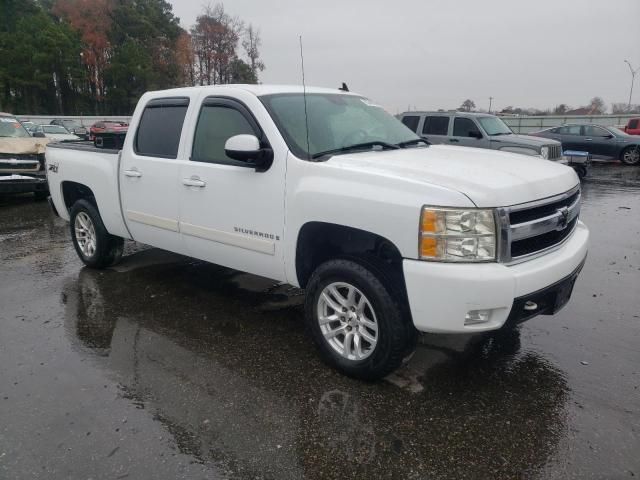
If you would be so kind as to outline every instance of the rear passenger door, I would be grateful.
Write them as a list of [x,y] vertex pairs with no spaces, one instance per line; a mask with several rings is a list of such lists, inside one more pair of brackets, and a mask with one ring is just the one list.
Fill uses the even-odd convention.
[[454,119],[453,134],[450,140],[450,144],[480,148],[490,148],[490,141],[473,120],[469,118],[456,116]]
[[450,117],[446,115],[433,115],[431,116],[427,115],[424,120],[421,132],[421,136],[433,144],[438,144],[449,143],[449,129]]
[[561,141],[563,151],[567,150],[588,151],[581,135],[582,133],[582,125],[568,125],[557,128],[557,133],[560,138],[555,138]]
[[127,226],[133,238],[137,241],[175,252],[185,253],[179,232],[179,207],[180,203],[179,190],[180,166],[178,154],[184,120],[189,103],[189,97],[151,99],[144,107],[135,130],[133,139],[127,139],[128,145],[121,159],[120,178],[121,197],[123,213]]

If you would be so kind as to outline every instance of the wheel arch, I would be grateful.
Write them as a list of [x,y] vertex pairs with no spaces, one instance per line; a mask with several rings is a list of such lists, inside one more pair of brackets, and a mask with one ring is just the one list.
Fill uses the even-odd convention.
[[352,260],[368,268],[405,300],[407,299],[402,263],[403,259],[399,249],[393,242],[382,236],[372,232],[343,225],[318,221],[311,221],[303,225],[299,232],[296,244],[295,264],[297,279],[301,288],[305,288],[315,269],[321,264],[328,260],[341,258]]
[[88,201],[98,209],[98,207],[94,193],[91,188],[81,183],[70,181],[63,181],[61,184],[61,188],[62,196],[66,210],[69,214],[72,206],[79,200],[84,199]]

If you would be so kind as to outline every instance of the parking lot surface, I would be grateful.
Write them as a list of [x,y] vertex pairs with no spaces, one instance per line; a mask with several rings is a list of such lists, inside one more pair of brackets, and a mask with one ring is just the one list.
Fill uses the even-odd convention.
[[583,187],[583,219],[592,231],[590,254],[569,305],[554,317],[539,316],[511,332],[472,336],[424,336],[410,364],[384,381],[365,384],[345,377],[323,366],[303,330],[300,292],[290,286],[130,243],[122,264],[102,272],[84,269],[72,246],[67,224],[50,214],[48,204],[21,197],[0,202],[0,479],[346,478],[434,479],[439,478],[631,478],[640,476],[640,169],[613,165],[596,165]]

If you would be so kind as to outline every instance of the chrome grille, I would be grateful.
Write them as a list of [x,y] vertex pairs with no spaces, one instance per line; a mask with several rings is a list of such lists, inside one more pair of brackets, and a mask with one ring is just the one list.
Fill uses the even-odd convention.
[[557,160],[561,158],[562,156],[562,149],[561,145],[550,145],[548,146],[549,150],[549,155],[548,159],[551,160]]
[[504,263],[519,263],[552,250],[561,244],[571,235],[578,221],[580,210],[580,190],[578,186],[573,189],[560,195],[534,202],[498,209],[498,219],[500,227],[500,261]]

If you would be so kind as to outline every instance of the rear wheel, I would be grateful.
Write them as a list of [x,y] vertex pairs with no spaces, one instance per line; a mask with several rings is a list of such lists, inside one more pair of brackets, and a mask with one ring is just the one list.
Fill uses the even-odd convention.
[[629,147],[624,150],[621,155],[620,159],[625,165],[629,165],[631,166],[640,164],[640,147],[637,146],[633,147]]
[[87,266],[95,268],[103,268],[117,263],[122,257],[124,241],[121,237],[111,235],[106,230],[96,207],[88,201],[83,199],[76,202],[71,209],[70,216],[71,233],[74,246],[79,257]]
[[385,376],[400,366],[404,358],[412,351],[415,344],[416,331],[404,315],[406,310],[379,278],[366,268],[355,262],[346,260],[332,260],[321,265],[313,274],[306,291],[305,313],[308,329],[325,362],[347,375],[361,379],[374,380]]

